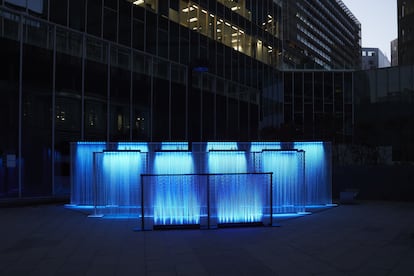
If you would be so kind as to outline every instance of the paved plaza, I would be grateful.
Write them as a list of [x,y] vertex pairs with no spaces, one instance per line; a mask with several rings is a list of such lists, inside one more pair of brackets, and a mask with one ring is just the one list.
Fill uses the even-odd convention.
[[399,275],[414,275],[414,203],[392,202],[373,202],[367,201],[351,205],[342,205],[298,218],[280,221],[281,227],[260,227],[226,228],[211,230],[177,230],[133,231],[138,225],[138,220],[128,219],[116,219],[88,218],[87,212],[65,208],[63,204],[32,205],[17,207],[0,207],[0,275],[72,275],[224,275]]

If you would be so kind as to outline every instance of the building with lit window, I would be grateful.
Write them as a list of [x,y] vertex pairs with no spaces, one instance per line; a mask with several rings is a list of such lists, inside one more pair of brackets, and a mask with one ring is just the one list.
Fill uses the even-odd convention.
[[398,59],[399,65],[410,65],[414,64],[414,0],[397,0],[398,18]]
[[[358,64],[359,54],[352,60],[353,49],[359,45],[359,24],[340,1],[302,1],[291,11],[291,1],[262,0],[217,1],[197,0],[142,1],[118,0],[0,0],[0,60],[0,122],[3,130],[0,135],[0,197],[17,197],[66,194],[69,190],[69,141],[196,141],[230,140],[244,141],[271,138],[287,125],[294,125],[298,131],[287,139],[317,138],[332,139],[325,131],[321,134],[313,124],[328,117],[343,122],[336,127],[342,131],[349,116],[348,80],[352,80],[352,72],[334,73],[281,72],[282,68],[303,67],[303,58],[308,57],[319,68],[353,68]],[[295,34],[288,32],[291,21],[284,22],[286,8],[295,19]],[[331,10],[339,21],[327,24],[322,18],[333,18],[326,9]],[[309,86],[316,91],[309,94]],[[296,46],[292,48],[290,43],[295,41]]]
[[293,1],[285,0],[283,10],[283,34],[284,68],[325,69],[356,69],[360,68],[361,26],[359,22],[349,9],[345,6],[341,0],[305,0]]

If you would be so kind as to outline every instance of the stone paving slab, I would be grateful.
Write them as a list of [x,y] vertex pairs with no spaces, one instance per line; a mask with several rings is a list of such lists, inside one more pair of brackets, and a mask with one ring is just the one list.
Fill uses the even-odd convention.
[[65,208],[63,205],[41,205],[7,208],[0,208],[0,275],[198,275],[379,275],[414,275],[414,203],[394,202],[368,202],[352,205],[343,205],[298,218],[280,221],[281,227],[260,227],[226,228],[211,230],[178,230],[134,231],[138,221],[131,219],[110,219],[88,218],[87,213]]

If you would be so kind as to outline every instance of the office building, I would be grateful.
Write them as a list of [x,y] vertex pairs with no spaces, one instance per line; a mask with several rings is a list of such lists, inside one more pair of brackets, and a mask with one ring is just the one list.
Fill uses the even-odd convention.
[[285,0],[283,10],[283,34],[284,64],[285,68],[294,68],[323,69],[327,70],[334,69],[356,69],[360,68],[361,26],[359,22],[349,9],[339,0],[305,0],[293,1]]
[[388,67],[391,65],[389,60],[379,48],[362,48],[361,52],[362,54],[362,68],[363,70],[367,70],[381,68]]
[[414,0],[397,0],[398,18],[398,57],[399,65],[410,65],[414,64]]
[[[285,105],[284,86],[289,81],[280,68],[303,68],[302,55],[306,54],[320,68],[355,68],[361,57],[352,53],[359,47],[359,24],[340,1],[300,1],[295,9],[304,12],[299,19],[304,24],[294,37],[284,33],[283,9],[292,8],[289,2],[269,0],[209,1],[105,0],[0,0],[0,41],[2,46],[0,72],[0,122],[3,130],[0,136],[0,153],[3,157],[0,166],[0,197],[22,197],[66,194],[69,190],[70,166],[70,141],[190,141],[233,140],[242,141],[257,140],[274,135],[266,135],[266,130],[278,129],[294,118],[303,118],[297,125],[303,126],[308,113],[301,111],[298,103],[302,96],[304,110],[309,110],[309,95],[297,92],[292,113],[286,111],[290,103]],[[319,111],[344,120],[343,108],[331,109],[335,102],[328,100],[322,112],[315,106],[314,117]],[[324,95],[329,98],[333,96],[335,75],[329,73],[323,79]],[[305,36],[308,43],[297,44],[307,50],[301,52],[285,43]],[[340,74],[341,91],[345,89],[350,76],[347,71]],[[328,140],[330,135],[321,135],[312,127],[312,137],[324,137]],[[313,80],[304,75],[303,87]],[[315,81],[320,82],[319,73],[315,73]],[[315,83],[311,85],[318,91],[319,85]],[[328,24],[324,17],[334,20]],[[300,133],[297,138],[308,137]],[[286,114],[294,115],[285,119]]]

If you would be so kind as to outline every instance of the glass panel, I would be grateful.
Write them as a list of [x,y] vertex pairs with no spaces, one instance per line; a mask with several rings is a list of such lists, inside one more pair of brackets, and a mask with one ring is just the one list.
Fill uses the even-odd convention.
[[52,51],[50,51],[33,46],[25,45],[23,51],[23,103],[28,116],[23,116],[22,127],[22,155],[23,159],[22,168],[22,196],[41,196],[52,195],[52,123],[55,117],[52,111],[52,72],[53,66]]
[[88,0],[87,3],[87,14],[88,12],[87,19],[87,31],[88,33],[99,37],[101,36],[102,18],[102,0]]
[[84,31],[85,25],[85,1],[83,0],[70,0],[69,5],[69,27],[77,30]]
[[[3,129],[8,131],[2,131],[0,137],[0,198],[5,197],[17,197],[19,192],[18,187],[18,166],[21,164],[18,158],[18,134],[19,116],[18,112],[19,108],[19,92],[18,88],[19,80],[19,43],[16,41],[0,38],[0,42],[2,49],[0,52],[0,59],[3,63],[0,67],[0,123]],[[24,117],[32,116],[33,106],[27,102],[24,105]]]

